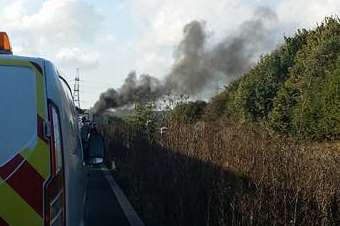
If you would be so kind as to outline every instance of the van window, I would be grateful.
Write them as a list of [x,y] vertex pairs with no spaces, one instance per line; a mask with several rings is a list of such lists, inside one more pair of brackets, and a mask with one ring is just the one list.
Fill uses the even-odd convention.
[[36,78],[34,73],[30,68],[10,66],[0,66],[0,146],[0,166],[3,165],[18,153],[22,151],[26,148],[34,148],[37,141],[37,117],[36,84]]
[[62,143],[61,132],[59,115],[55,107],[52,106],[52,115],[54,140],[55,149],[56,159],[56,169],[58,173],[63,167],[62,152]]

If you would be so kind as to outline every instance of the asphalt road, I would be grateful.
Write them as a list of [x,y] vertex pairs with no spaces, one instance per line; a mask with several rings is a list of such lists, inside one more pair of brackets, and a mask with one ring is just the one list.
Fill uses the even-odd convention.
[[131,226],[123,211],[108,181],[105,177],[103,173],[100,169],[89,169],[89,175],[87,189],[85,220],[85,226]]

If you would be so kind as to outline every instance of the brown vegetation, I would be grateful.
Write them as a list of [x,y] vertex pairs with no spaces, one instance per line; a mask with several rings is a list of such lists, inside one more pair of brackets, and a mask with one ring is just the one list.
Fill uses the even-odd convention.
[[340,225],[340,147],[338,142],[340,137],[340,34],[340,18],[328,18],[314,30],[300,30],[292,38],[285,38],[282,46],[260,59],[258,64],[240,78],[227,86],[225,90],[207,103],[200,101],[179,104],[169,111],[165,118],[168,129],[165,134],[159,135],[159,116],[154,118],[153,105],[136,104],[135,114],[126,122],[118,121],[104,128],[108,146],[107,150],[111,151],[119,168],[117,176],[148,226],[203,225],[327,225]]
[[259,132],[259,129],[218,122],[210,123],[199,122],[191,125],[171,123],[167,133],[162,136],[147,136],[123,123],[107,126],[104,130],[107,140],[108,150],[112,150],[119,169],[117,175],[119,181],[125,188],[129,197],[141,215],[147,225],[263,225],[340,225],[340,150],[338,144],[308,145],[297,144],[292,141],[276,137],[265,131]]

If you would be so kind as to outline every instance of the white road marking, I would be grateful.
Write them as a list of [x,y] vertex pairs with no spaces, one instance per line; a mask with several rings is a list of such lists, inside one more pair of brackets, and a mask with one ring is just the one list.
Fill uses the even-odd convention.
[[111,188],[115,195],[121,207],[131,226],[144,226],[144,224],[137,214],[136,212],[119,186],[115,181],[113,177],[110,172],[101,171],[109,183],[111,187]]

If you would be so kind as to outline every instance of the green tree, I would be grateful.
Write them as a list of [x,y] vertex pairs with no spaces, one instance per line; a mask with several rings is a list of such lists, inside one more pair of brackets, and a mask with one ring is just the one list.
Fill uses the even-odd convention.
[[142,104],[137,103],[135,106],[134,112],[127,120],[131,128],[139,135],[145,135],[149,137],[149,138],[153,138],[152,137],[157,128],[157,120],[154,113],[155,111],[155,105],[150,103],[148,104]]
[[207,103],[203,101],[194,101],[196,102],[192,102],[180,104],[175,107],[170,115],[171,119],[182,123],[194,123],[201,119],[204,113]]
[[289,78],[284,84],[274,101],[271,122],[273,128],[281,132],[286,133],[303,138],[318,139],[330,138],[338,136],[339,125],[335,122],[339,119],[338,112],[338,107],[336,104],[338,84],[337,80],[339,76],[340,42],[340,26],[339,19],[335,18],[326,18],[325,22],[323,23],[314,31],[309,32],[306,40],[306,44],[298,53],[294,64],[290,71]]

